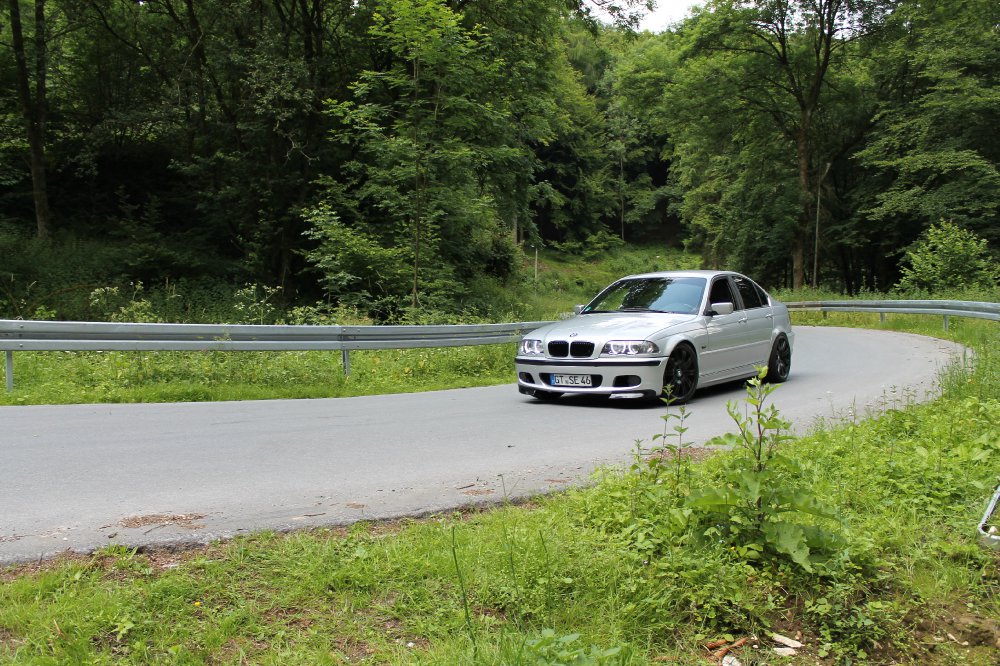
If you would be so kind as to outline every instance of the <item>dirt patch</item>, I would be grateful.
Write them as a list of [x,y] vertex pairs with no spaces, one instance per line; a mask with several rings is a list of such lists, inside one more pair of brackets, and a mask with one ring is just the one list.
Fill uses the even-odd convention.
[[13,648],[20,644],[21,640],[17,639],[13,632],[4,627],[0,626],[0,646],[9,647]]
[[200,529],[205,527],[204,525],[195,523],[195,521],[205,518],[205,514],[151,514],[142,516],[133,516],[127,517],[118,522],[118,526],[123,528],[134,529],[151,526],[164,527],[168,525],[177,525],[187,529]]
[[151,569],[162,571],[176,568],[186,561],[192,559],[191,553],[183,553],[172,551],[148,550],[145,553]]
[[994,619],[969,613],[963,603],[950,608],[944,608],[918,615],[914,613],[905,618],[913,633],[913,639],[907,656],[916,663],[933,664],[955,663],[956,654],[965,663],[985,664],[990,663],[1000,664],[996,657],[1000,650],[1000,622]]
[[0,569],[0,582],[9,582],[21,577],[33,575],[46,571],[57,569],[69,563],[78,562],[87,563],[90,559],[90,555],[79,554],[68,551],[47,559],[42,559],[29,563],[10,565]]
[[918,632],[935,642],[951,642],[964,647],[992,646],[1000,649],[1000,623],[992,619],[971,615],[959,615],[959,616],[939,618],[934,620],[924,620],[917,624]]
[[429,640],[425,637],[407,634],[404,623],[400,619],[383,617],[380,621],[383,630],[386,635],[397,644],[404,645],[409,649],[424,650],[428,649],[430,646]]
[[483,496],[495,494],[495,491],[491,489],[471,489],[463,491],[463,495],[474,496]]
[[664,449],[647,456],[647,460],[660,459],[669,462],[675,461],[678,457],[693,462],[700,462],[709,458],[717,454],[718,450],[708,448],[692,446],[690,447],[683,447],[676,451],[672,451]]
[[366,660],[375,654],[375,650],[364,641],[357,639],[343,639],[335,641],[336,650],[342,658],[346,659],[348,663],[359,663]]

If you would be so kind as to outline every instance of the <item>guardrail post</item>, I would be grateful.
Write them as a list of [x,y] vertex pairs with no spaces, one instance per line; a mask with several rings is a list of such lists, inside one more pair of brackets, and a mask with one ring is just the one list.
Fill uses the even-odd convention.
[[342,356],[343,370],[345,377],[350,375],[350,351],[346,349],[342,349]]
[[13,392],[13,353],[11,350],[7,350],[5,356],[6,356],[5,363],[5,368],[6,386],[7,392]]
[[947,331],[949,330],[949,315],[944,315],[943,319],[944,321],[944,330]]
[[885,324],[886,319],[886,315],[884,312],[880,312],[880,322],[881,324]]

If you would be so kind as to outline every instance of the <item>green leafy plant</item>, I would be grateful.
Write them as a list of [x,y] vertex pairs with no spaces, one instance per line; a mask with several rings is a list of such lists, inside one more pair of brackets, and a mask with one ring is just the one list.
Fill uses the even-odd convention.
[[815,564],[824,560],[823,552],[830,552],[837,543],[835,534],[818,525],[804,522],[800,517],[807,515],[826,520],[836,520],[832,510],[825,506],[801,482],[805,472],[799,462],[779,452],[780,445],[794,438],[786,434],[790,424],[782,418],[776,406],[766,401],[778,386],[765,383],[766,368],[761,368],[757,377],[748,381],[744,409],[736,402],[727,402],[727,411],[738,427],[738,431],[712,440],[712,445],[727,445],[743,453],[724,473],[722,486],[699,490],[690,497],[686,505],[700,512],[709,523],[705,536],[726,541],[741,556],[749,560],[772,558],[788,558],[807,572],[813,572]]
[[235,292],[233,299],[234,309],[240,318],[241,323],[258,324],[272,323],[277,315],[277,311],[273,301],[281,291],[281,287],[269,287],[265,285],[247,284]]
[[615,663],[620,661],[617,657],[621,651],[620,647],[605,649],[594,646],[585,647],[576,644],[580,638],[580,634],[572,633],[559,636],[553,629],[544,629],[538,638],[529,639],[525,643],[527,660],[523,662],[535,666],[596,666]]
[[914,244],[908,248],[903,259],[902,276],[895,288],[899,291],[947,292],[962,289],[984,289],[995,288],[1000,280],[1000,269],[990,251],[986,240],[950,221],[943,221],[926,229]]
[[602,229],[589,235],[582,241],[553,242],[552,246],[568,254],[581,256],[587,260],[593,260],[620,250],[624,247],[624,241],[606,230]]
[[[676,497],[680,497],[682,493],[682,482],[690,476],[690,461],[685,443],[683,438],[688,429],[685,422],[689,414],[685,406],[680,405],[677,412],[669,411],[660,417],[664,424],[663,432],[654,436],[654,441],[662,441],[662,454],[653,459],[662,461],[665,455],[669,455],[672,460],[674,474],[672,488]],[[667,405],[671,403],[670,398],[661,398]],[[671,421],[676,421],[675,425],[670,426]]]
[[304,255],[321,275],[319,280],[327,298],[341,305],[363,309],[386,309],[390,303],[398,307],[405,297],[408,286],[407,281],[405,252],[398,248],[384,246],[375,236],[348,227],[328,205],[320,205],[305,215],[306,222],[311,225],[304,234],[315,243],[315,247]]

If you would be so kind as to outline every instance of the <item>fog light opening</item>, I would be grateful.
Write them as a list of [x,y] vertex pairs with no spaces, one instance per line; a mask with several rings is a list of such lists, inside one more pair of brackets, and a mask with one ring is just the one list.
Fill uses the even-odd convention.
[[634,375],[623,375],[619,376],[616,376],[613,382],[613,386],[616,388],[626,388],[639,386],[641,382],[641,377]]

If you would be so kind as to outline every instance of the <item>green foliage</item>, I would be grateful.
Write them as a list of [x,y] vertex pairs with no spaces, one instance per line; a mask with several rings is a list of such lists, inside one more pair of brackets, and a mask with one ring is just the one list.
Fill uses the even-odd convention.
[[[702,250],[708,266],[753,269],[768,283],[790,273],[796,289],[804,282],[807,239],[812,241],[818,213],[816,201],[826,164],[849,152],[870,121],[867,97],[873,92],[863,70],[872,54],[865,48],[889,3],[854,4],[838,2],[822,8],[810,2],[720,2],[688,23],[678,36],[663,37],[676,44],[674,58],[660,60],[670,79],[663,102],[671,115],[661,112],[670,133],[671,178],[680,193],[679,212],[692,229],[688,246]],[[839,190],[826,193],[826,210],[840,208]],[[842,245],[841,238],[832,238],[831,245]]]
[[89,292],[94,288],[116,281],[119,277],[116,267],[124,248],[92,241],[73,239],[42,241],[28,237],[10,228],[0,226],[0,252],[4,257],[3,270],[0,274],[0,316],[7,318],[20,318],[29,319],[41,308],[55,312],[58,318],[86,319]]
[[522,663],[540,666],[598,666],[602,664],[620,663],[615,657],[620,653],[620,648],[601,649],[596,646],[585,647],[574,645],[580,638],[580,634],[569,634],[557,636],[553,629],[544,629],[538,638],[528,639],[525,644],[527,649],[526,660]]
[[996,222],[1000,209],[1000,143],[993,129],[1000,106],[998,90],[1000,63],[1000,37],[995,28],[1000,17],[1000,9],[991,0],[974,0],[958,3],[940,1],[902,5],[891,17],[889,33],[896,37],[885,44],[885,70],[878,74],[889,83],[891,94],[881,101],[871,143],[859,155],[863,163],[876,171],[878,178],[874,200],[866,214],[879,225],[904,231],[897,244],[907,244],[921,230],[941,220],[950,220],[995,244],[1000,240]]
[[341,305],[369,310],[390,310],[399,307],[407,292],[407,275],[405,267],[405,248],[382,246],[376,239],[362,231],[346,228],[330,208],[324,205],[308,213],[305,220],[312,226],[305,234],[317,243],[305,256],[321,274],[320,282],[327,297]]
[[600,230],[579,241],[568,241],[561,243],[553,243],[553,247],[559,251],[567,254],[580,256],[586,260],[594,260],[615,252],[624,247],[624,241],[620,238],[605,230]]
[[778,557],[788,558],[807,572],[813,572],[814,565],[824,563],[841,545],[835,533],[820,526],[802,522],[801,517],[807,515],[829,520],[834,518],[834,513],[810,492],[806,470],[798,462],[779,451],[779,446],[792,438],[785,434],[791,424],[781,418],[776,406],[765,402],[778,386],[764,383],[766,368],[748,382],[745,412],[734,402],[727,403],[727,411],[736,424],[739,432],[721,438],[710,444],[734,447],[744,453],[723,474],[722,485],[693,492],[686,505],[701,514],[702,522],[712,525],[703,533],[706,537],[722,539],[733,547],[739,556],[751,560]]
[[234,302],[234,309],[240,316],[236,323],[257,324],[274,324],[277,316],[277,309],[274,302],[280,293],[280,288],[263,286],[255,284],[247,284],[236,290],[233,298]]
[[[341,120],[340,140],[354,147],[360,156],[348,165],[349,180],[345,183],[329,181],[326,196],[329,206],[318,210],[319,217],[344,220],[342,227],[314,215],[313,224],[321,224],[326,245],[308,254],[314,264],[345,262],[348,266],[323,271],[327,292],[333,287],[341,299],[350,288],[373,294],[373,271],[388,271],[384,293],[399,300],[402,283],[412,308],[447,308],[463,293],[462,279],[484,273],[504,280],[513,273],[515,254],[499,202],[508,197],[497,174],[525,162],[508,129],[510,102],[500,81],[504,61],[495,59],[490,35],[481,26],[463,27],[463,16],[443,3],[394,0],[380,4],[369,34],[393,56],[387,68],[363,71],[353,86],[353,100],[330,105],[331,114]],[[369,268],[359,270],[347,259],[324,259],[336,252],[354,256]],[[346,248],[341,252],[331,244],[333,232]],[[409,265],[405,284],[395,267]],[[359,236],[356,242],[347,238],[352,232]]]
[[988,289],[1000,286],[1000,266],[988,248],[986,240],[978,237],[972,232],[949,221],[943,221],[929,227],[905,253],[902,269],[902,276],[895,289],[902,292],[942,293],[980,288]]
[[[686,413],[668,407],[653,451],[641,451],[630,469],[605,469],[591,486],[532,500],[529,506],[436,515],[428,519],[243,537],[186,552],[140,552],[115,545],[92,554],[0,573],[0,661],[7,663],[341,663],[362,658],[388,664],[634,664],[703,662],[705,641],[801,630],[807,645],[796,659],[811,663],[887,663],[905,658],[920,663],[994,664],[993,644],[961,646],[946,635],[964,638],[953,618],[971,615],[985,626],[1000,620],[1000,593],[995,554],[975,544],[974,527],[997,481],[1000,431],[1000,333],[992,322],[972,322],[960,330],[976,352],[975,366],[955,368],[944,380],[945,396],[926,405],[910,405],[891,396],[868,413],[825,424],[770,451],[751,435],[744,447],[697,462],[684,458],[697,449],[685,441]],[[807,484],[811,494],[840,514],[842,545],[828,562],[810,572],[781,552],[751,561],[736,551],[736,542],[702,539],[687,497],[722,483],[733,469],[753,468],[756,452],[768,467],[781,455],[798,463],[802,474],[781,484]],[[739,659],[768,658],[747,648]]]
[[[899,251],[935,220],[950,219],[997,246],[998,187],[996,2],[832,2],[823,13],[809,2],[715,2],[666,33],[634,35],[622,29],[642,2],[598,3],[619,19],[611,26],[594,21],[595,3],[540,0],[447,2],[432,0],[189,3],[183,10],[121,0],[45,3],[47,71],[36,94],[49,108],[46,146],[54,243],[32,246],[23,239],[34,226],[27,137],[15,91],[14,58],[0,58],[0,244],[6,257],[2,309],[29,317],[55,291],[64,302],[43,304],[57,318],[81,318],[93,288],[143,282],[151,299],[158,285],[184,280],[280,286],[281,298],[300,306],[326,297],[332,307],[364,308],[381,320],[403,320],[416,305],[446,314],[490,309],[466,285],[484,276],[509,289],[519,280],[518,243],[549,244],[590,257],[614,251],[610,238],[685,246],[700,253],[706,266],[744,269],[768,285],[800,282],[812,260],[819,280],[855,292],[897,283]],[[12,54],[10,21],[0,25],[0,38]],[[29,57],[33,55],[33,22],[24,11]],[[319,246],[342,241],[352,259]],[[371,273],[392,274],[383,288]]]

